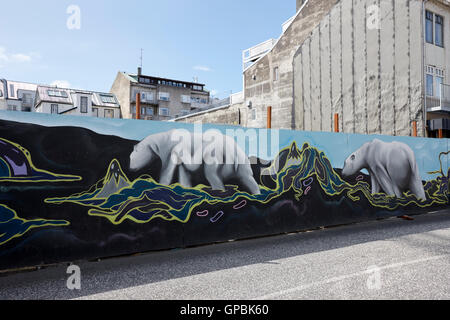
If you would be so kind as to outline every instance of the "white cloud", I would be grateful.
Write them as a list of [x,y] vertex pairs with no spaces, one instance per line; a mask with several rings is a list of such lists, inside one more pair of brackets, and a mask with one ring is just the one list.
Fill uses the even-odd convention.
[[4,47],[0,47],[0,61],[4,62],[13,63],[27,63],[32,61],[34,56],[35,57],[39,57],[39,54],[37,53],[26,54],[22,53],[9,53]]
[[207,72],[211,72],[214,71],[210,68],[206,66],[198,65],[199,66],[194,66],[193,69],[195,70]]
[[50,85],[53,86],[55,86],[59,88],[71,88],[71,83],[66,80],[57,80],[53,81]]
[[6,53],[6,49],[4,47],[0,47],[0,61],[8,61],[8,57]]
[[32,59],[30,55],[20,54],[12,54],[10,57],[11,61],[16,62],[22,63],[23,62],[31,62]]

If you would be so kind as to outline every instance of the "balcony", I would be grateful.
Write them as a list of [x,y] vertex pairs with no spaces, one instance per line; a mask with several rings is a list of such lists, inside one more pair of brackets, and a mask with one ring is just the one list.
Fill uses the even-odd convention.
[[274,39],[270,39],[266,41],[259,44],[248,49],[243,51],[243,65],[244,69],[245,69],[255,62],[265,54],[272,49],[276,42],[276,40]]
[[445,112],[450,112],[450,85],[446,84],[440,84],[440,88],[438,89],[437,94],[436,96],[428,96],[426,97],[426,101],[427,111],[430,112],[442,113]]

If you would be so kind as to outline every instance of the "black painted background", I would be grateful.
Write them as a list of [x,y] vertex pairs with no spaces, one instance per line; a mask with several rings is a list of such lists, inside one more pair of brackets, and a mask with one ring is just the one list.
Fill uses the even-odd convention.
[[[73,204],[54,205],[44,203],[45,198],[64,197],[85,191],[104,177],[112,159],[119,159],[124,172],[132,180],[144,173],[149,173],[154,179],[159,179],[160,163],[134,174],[128,171],[129,156],[137,142],[123,139],[118,137],[101,135],[86,129],[71,127],[58,127],[52,128],[0,120],[0,137],[19,144],[30,151],[34,165],[38,168],[61,174],[80,175],[84,180],[75,182],[29,184],[9,183],[0,183],[0,203],[6,205],[16,211],[20,218],[35,219],[40,218],[70,221],[71,226],[58,228],[52,227],[31,230],[22,237],[15,239],[0,247],[0,269],[6,269],[37,265],[107,257],[156,250],[177,248],[223,241],[284,233],[363,221],[411,212],[417,212],[417,208],[411,206],[402,211],[390,212],[374,208],[362,197],[360,202],[355,203],[342,196],[330,197],[324,194],[315,180],[312,186],[312,191],[297,202],[291,190],[281,199],[275,200],[268,204],[252,203],[243,209],[237,211],[232,208],[234,204],[213,208],[207,205],[201,207],[196,211],[209,210],[213,212],[224,211],[225,215],[216,223],[211,223],[210,220],[193,215],[190,221],[185,224],[157,219],[145,224],[138,224],[128,220],[120,225],[114,225],[104,218],[88,216],[87,208]],[[260,172],[260,166],[254,166],[255,177]],[[202,181],[204,177],[198,177],[198,182]]]

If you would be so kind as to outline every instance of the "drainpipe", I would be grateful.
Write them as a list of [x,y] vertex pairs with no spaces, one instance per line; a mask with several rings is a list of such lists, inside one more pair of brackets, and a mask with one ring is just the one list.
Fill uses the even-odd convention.
[[423,132],[423,137],[426,137],[427,113],[427,106],[426,83],[426,75],[425,71],[426,57],[426,43],[425,39],[426,27],[426,8],[425,6],[428,1],[429,0],[423,0],[422,3],[422,44],[423,48],[422,63],[422,79],[423,83],[422,86],[424,102],[423,107],[423,127],[422,134]]

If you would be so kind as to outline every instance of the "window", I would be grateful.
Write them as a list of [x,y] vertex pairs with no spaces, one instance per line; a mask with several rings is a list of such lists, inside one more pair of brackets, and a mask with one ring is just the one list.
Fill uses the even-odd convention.
[[53,97],[68,98],[68,96],[67,92],[58,90],[48,90],[47,93],[49,96]]
[[8,111],[17,111],[17,107],[14,105],[8,105],[7,108]]
[[81,113],[87,113],[88,111],[88,98],[86,97],[80,97],[80,109]]
[[257,120],[257,114],[256,109],[252,109],[251,112],[251,120]]
[[183,103],[187,103],[187,104],[191,103],[191,97],[187,95],[182,95],[181,98],[181,102]]
[[435,15],[435,45],[442,47],[444,46],[443,43],[443,17],[438,15]]
[[15,97],[15,89],[13,84],[10,84],[10,95],[11,97]]
[[273,77],[274,81],[278,81],[279,79],[279,67],[275,67],[274,70],[274,75]]
[[167,108],[160,108],[159,110],[159,114],[160,116],[164,116],[168,117],[169,115],[169,109]]
[[92,108],[92,113],[94,117],[99,117],[98,108]]
[[164,101],[170,101],[170,94],[165,92],[160,92],[159,95],[159,100]]
[[114,110],[110,109],[105,109],[104,112],[104,117],[107,118],[114,118]]
[[426,42],[433,44],[433,13],[429,11],[426,11]]
[[203,91],[203,86],[197,85],[193,85],[193,90],[199,91]]
[[24,104],[31,104],[32,102],[32,95],[28,93],[23,93],[22,96],[22,100]]
[[58,108],[58,104],[51,104],[51,114],[59,114]]
[[153,93],[149,92],[144,92],[142,93],[141,94],[141,100],[145,102],[150,102],[154,101],[154,98]]
[[136,106],[132,106],[131,111],[132,114],[136,114]]
[[445,75],[445,70],[443,69],[431,66],[426,66],[426,95],[430,97],[435,97],[439,98],[441,96],[442,84],[444,83]]
[[433,84],[434,86],[433,79],[433,75],[427,74],[426,77],[426,92],[427,96],[431,96],[430,97],[434,95],[434,91]]
[[115,104],[116,102],[115,98],[113,97],[115,96],[105,95],[100,95],[101,101],[104,103],[108,103]]
[[436,93],[436,97],[441,97],[441,93],[443,81],[443,77],[437,76],[435,77],[436,91],[435,89]]
[[150,116],[154,115],[154,109],[151,107],[147,107],[146,110],[146,114]]

